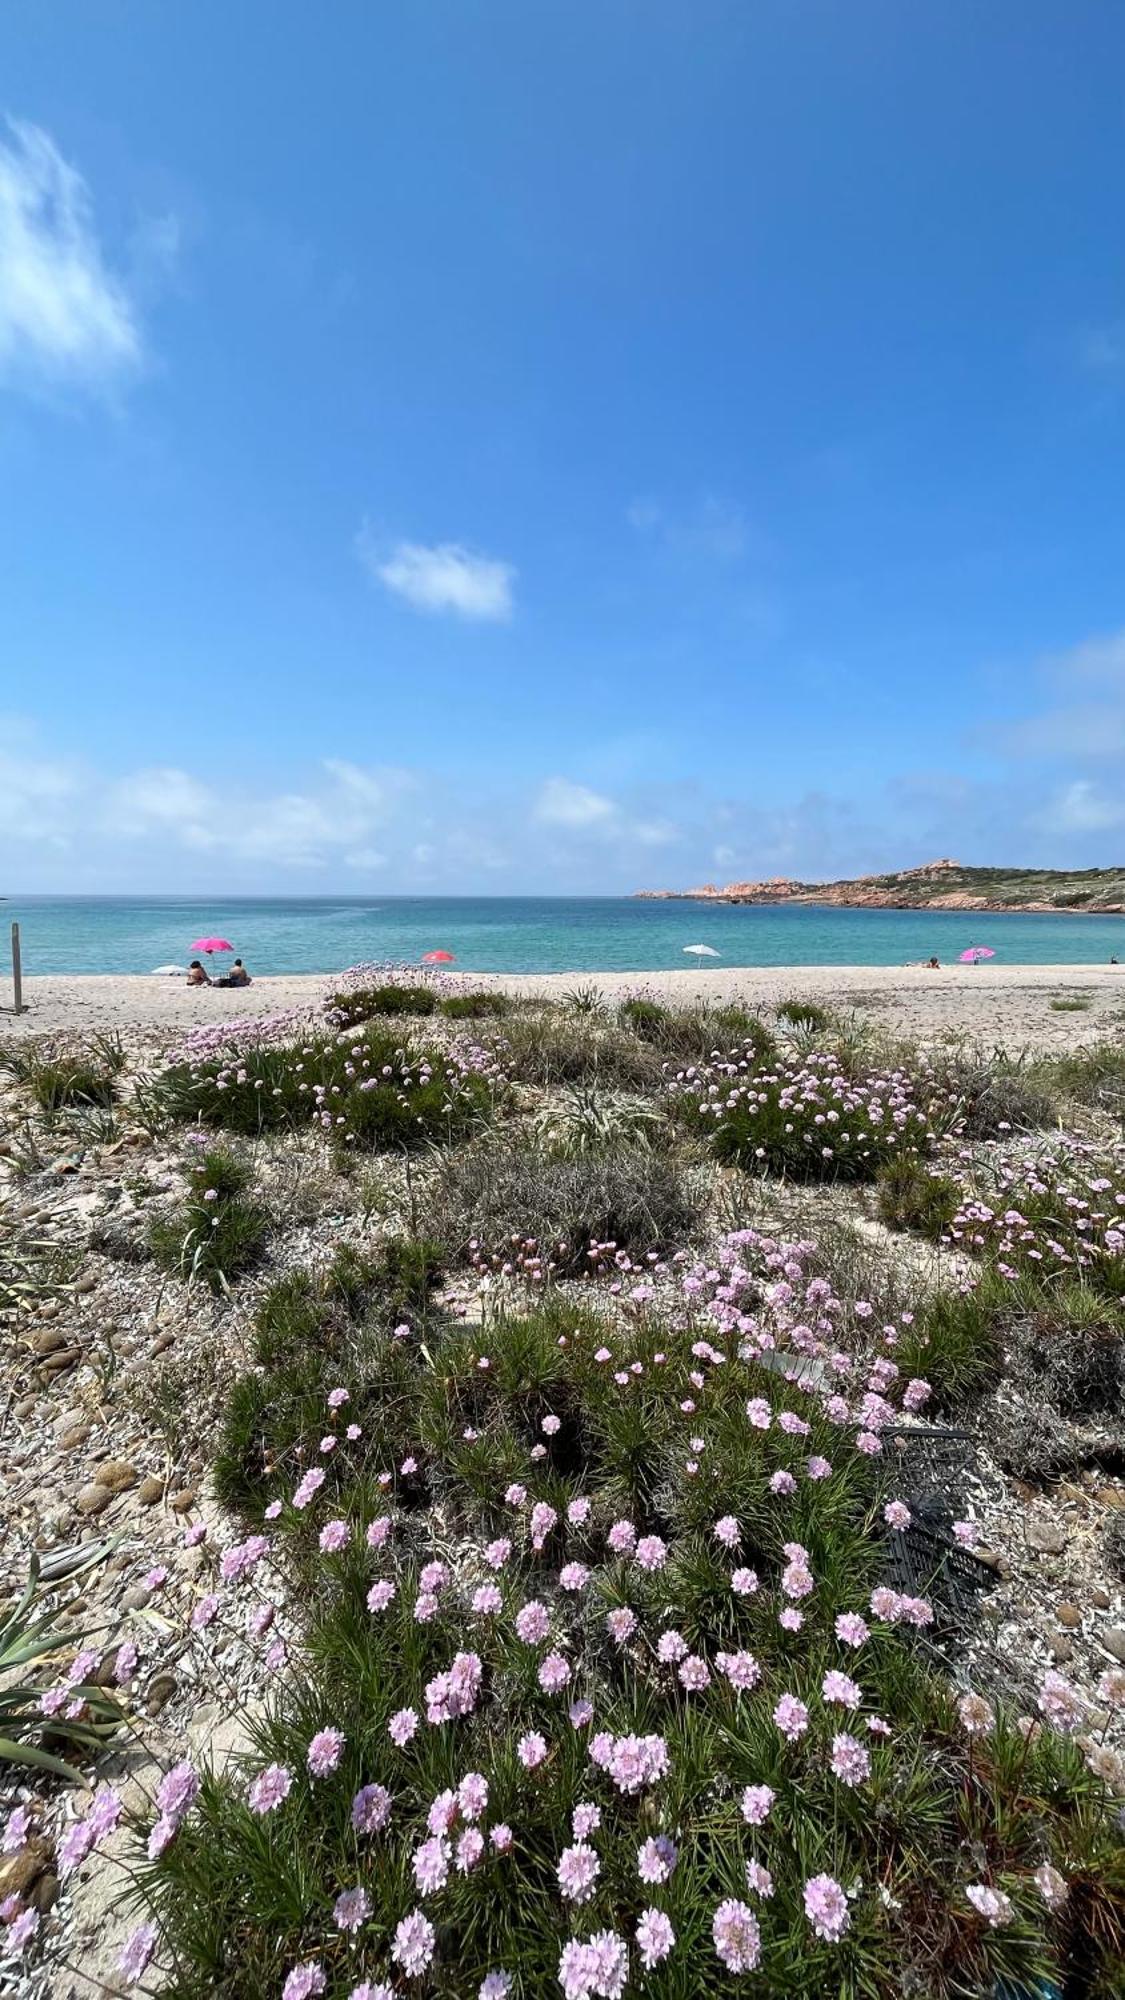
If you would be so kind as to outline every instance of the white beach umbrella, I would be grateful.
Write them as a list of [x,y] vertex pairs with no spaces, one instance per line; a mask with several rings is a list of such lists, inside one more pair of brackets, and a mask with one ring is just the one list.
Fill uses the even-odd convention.
[[703,957],[717,957],[721,954],[714,948],[706,944],[699,943],[686,946],[682,948],[685,953]]
[[153,969],[150,976],[185,976],[186,967],[176,964],[165,964]]

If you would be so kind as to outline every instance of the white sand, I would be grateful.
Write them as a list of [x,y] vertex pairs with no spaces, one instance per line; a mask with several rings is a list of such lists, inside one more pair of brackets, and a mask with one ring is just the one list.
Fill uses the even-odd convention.
[[[924,1041],[961,1034],[984,1044],[1061,1050],[1125,1030],[1125,966],[985,966],[913,967],[678,968],[669,972],[517,975],[461,975],[468,986],[494,985],[516,994],[561,998],[578,987],[595,986],[609,999],[637,992],[673,1004],[705,999],[767,1007],[790,995],[807,996],[837,1007],[876,1010],[888,1027]],[[10,1012],[11,984],[0,983],[0,1040],[32,1034],[142,1028],[174,1034],[188,1027],[316,1004],[335,984],[331,975],[258,976],[249,989],[189,989],[182,980],[138,975],[41,977],[25,980],[26,1012],[18,1019]],[[1089,1000],[1088,1011],[1053,1012],[1050,1000],[1074,995]]]

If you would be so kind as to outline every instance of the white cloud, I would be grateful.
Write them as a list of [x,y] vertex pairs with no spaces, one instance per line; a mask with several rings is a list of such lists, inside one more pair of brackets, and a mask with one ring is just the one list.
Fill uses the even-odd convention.
[[9,142],[0,141],[0,378],[16,384],[48,383],[101,385],[139,365],[143,350],[141,331],[127,287],[107,269],[95,230],[90,192],[82,176],[64,160],[48,134],[33,124],[9,120]]
[[154,825],[198,825],[205,829],[210,815],[219,811],[219,801],[207,787],[186,773],[173,767],[154,767],[134,773],[110,787],[106,797],[104,819],[111,828],[128,833],[144,831]]
[[1047,824],[1059,833],[1077,833],[1096,832],[1125,824],[1125,803],[1120,796],[1112,799],[1087,780],[1078,780],[1067,786],[1048,808],[1046,816]]
[[560,777],[552,777],[545,782],[539,794],[534,810],[536,819],[546,824],[575,828],[605,827],[617,818],[618,809],[613,801],[581,785]]
[[387,866],[387,855],[370,848],[363,848],[346,854],[343,859],[349,868],[362,872],[377,872]]
[[472,621],[506,622],[513,616],[516,569],[512,564],[482,555],[456,543],[428,545],[401,540],[388,550],[365,523],[356,540],[357,551],[370,576],[418,610],[433,614],[448,614]]

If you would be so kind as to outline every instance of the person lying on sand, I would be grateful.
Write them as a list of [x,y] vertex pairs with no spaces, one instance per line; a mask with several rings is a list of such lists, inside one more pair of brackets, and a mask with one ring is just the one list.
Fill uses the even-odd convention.
[[187,985],[192,986],[200,986],[209,985],[213,983],[198,959],[191,962],[187,976]]
[[936,956],[932,956],[926,963],[926,969],[940,969],[940,961]]

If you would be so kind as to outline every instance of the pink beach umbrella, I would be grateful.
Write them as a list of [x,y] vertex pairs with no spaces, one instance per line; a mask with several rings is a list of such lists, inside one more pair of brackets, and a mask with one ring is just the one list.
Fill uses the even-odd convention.
[[996,953],[989,947],[973,946],[960,953],[961,962],[975,964],[980,960],[993,958]]
[[445,950],[433,950],[422,955],[420,963],[427,964],[453,963],[455,955]]
[[233,944],[223,938],[214,936],[207,936],[195,940],[189,948],[193,951],[201,951],[209,955],[216,952],[226,952],[233,951]]

